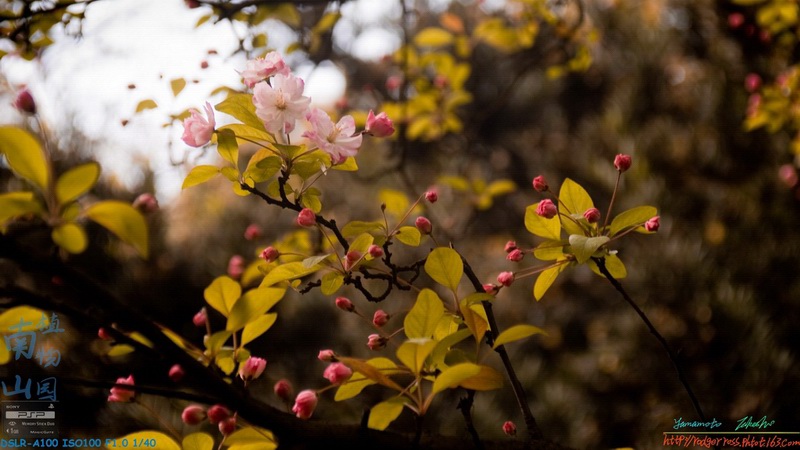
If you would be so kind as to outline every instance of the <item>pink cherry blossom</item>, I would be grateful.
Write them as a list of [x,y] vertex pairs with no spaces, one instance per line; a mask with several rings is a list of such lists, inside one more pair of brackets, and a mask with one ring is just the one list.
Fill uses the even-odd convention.
[[287,66],[282,57],[278,52],[273,51],[269,53],[262,58],[258,58],[246,61],[245,70],[240,73],[246,86],[251,89],[259,82],[277,74],[290,75],[290,68]]
[[341,384],[347,380],[353,373],[351,369],[344,364],[337,362],[335,362],[328,365],[323,374],[323,377],[329,380],[332,384],[337,385]]
[[292,410],[298,418],[306,420],[311,417],[317,405],[318,399],[316,392],[312,390],[304,390],[299,393],[295,400],[295,403]]
[[205,107],[207,118],[205,118],[196,110],[192,110],[190,117],[186,118],[183,123],[184,127],[184,132],[181,139],[188,145],[194,147],[200,147],[209,143],[216,125],[212,108],[210,103],[206,102]]
[[293,131],[296,120],[303,118],[307,111],[310,101],[309,97],[303,96],[304,86],[303,80],[290,74],[286,75],[279,73],[271,78],[270,83],[256,83],[253,92],[253,102],[256,108],[256,114],[264,123],[266,130],[273,133],[287,133]]
[[244,380],[252,380],[258,378],[264,371],[267,364],[266,359],[250,356],[244,363],[240,364],[239,373],[240,378]]
[[385,112],[381,112],[376,116],[371,109],[368,114],[365,131],[369,134],[376,137],[387,137],[393,134],[395,130],[392,121]]
[[335,125],[326,112],[314,107],[306,116],[312,128],[301,135],[308,139],[331,157],[333,164],[341,164],[349,157],[357,154],[362,142],[362,134],[356,134],[355,119],[349,115],[344,116]]
[[[116,386],[115,386],[110,389],[111,394],[106,401],[111,402],[128,402],[134,398],[135,392],[134,390]],[[118,378],[115,383],[134,386],[134,380],[133,375],[130,375],[126,378]]]

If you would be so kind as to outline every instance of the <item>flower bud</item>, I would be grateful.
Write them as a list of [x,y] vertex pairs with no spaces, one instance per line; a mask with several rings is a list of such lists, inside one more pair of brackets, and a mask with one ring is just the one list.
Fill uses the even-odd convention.
[[432,224],[429,219],[423,216],[419,216],[415,221],[415,225],[418,230],[423,234],[430,234],[432,231]]
[[368,114],[365,130],[368,134],[377,137],[387,137],[393,134],[395,132],[391,119],[387,116],[385,112],[381,112],[376,116],[371,109]]
[[798,174],[796,168],[791,164],[783,164],[779,169],[778,175],[781,180],[787,187],[792,188],[798,184]]
[[354,305],[348,298],[344,297],[338,297],[335,299],[335,303],[338,308],[347,312],[352,312],[356,309]]
[[337,362],[335,362],[327,366],[323,374],[323,377],[329,380],[331,384],[337,385],[341,384],[347,380],[353,373],[351,369],[344,364]]
[[371,350],[376,351],[381,349],[385,347],[387,342],[387,339],[383,337],[378,334],[372,334],[368,336],[368,341],[367,345]]
[[231,417],[224,420],[219,423],[218,427],[221,434],[226,437],[234,432],[236,428],[236,417]]
[[137,209],[143,213],[148,214],[158,211],[159,205],[157,200],[153,194],[149,193],[144,193],[140,195],[133,201],[132,206]]
[[113,339],[109,332],[104,328],[102,327],[98,329],[98,336],[100,339],[109,341]]
[[556,216],[558,212],[557,208],[553,202],[549,199],[543,199],[538,205],[536,209],[536,214],[547,219],[551,219]]
[[598,222],[601,216],[601,215],[600,211],[596,208],[593,207],[588,209],[583,213],[583,217],[590,223],[594,223]]
[[510,252],[509,252],[507,256],[507,260],[514,262],[518,262],[522,260],[523,259],[525,255],[523,251],[519,249],[515,249]]
[[201,5],[198,0],[184,0],[185,3],[188,8],[193,9],[200,7]]
[[316,214],[312,210],[308,208],[303,208],[299,213],[297,217],[296,222],[299,226],[306,227],[310,227],[316,224]]
[[728,15],[728,26],[732,29],[737,29],[743,25],[745,21],[745,16],[741,13],[735,12],[737,13],[732,13]]
[[518,248],[516,243],[517,242],[509,240],[505,245],[504,249],[506,253],[509,253],[514,250]]
[[317,405],[318,399],[316,392],[312,390],[304,390],[299,393],[295,400],[295,403],[292,410],[298,418],[306,420],[311,417]]
[[182,380],[185,375],[185,371],[180,364],[174,364],[170,369],[168,375],[171,380],[176,383]]
[[505,271],[500,273],[497,278],[497,282],[501,285],[507,287],[511,285],[514,282],[515,278],[514,273],[509,271]]
[[376,258],[374,259],[380,258],[384,256],[384,250],[380,246],[373,244],[368,248],[368,252],[372,258]]
[[757,74],[753,73],[749,73],[745,78],[745,88],[747,92],[751,93],[759,89],[761,85],[762,81],[761,77]]
[[270,245],[269,247],[267,247],[261,252],[260,257],[267,262],[272,262],[276,260],[280,256],[280,252]]
[[545,179],[542,175],[538,175],[540,176],[535,177],[532,182],[533,188],[538,192],[542,192],[546,191],[550,188],[549,187]]
[[424,194],[425,199],[429,202],[431,203],[435,203],[438,199],[438,193],[435,189],[431,189]]
[[483,289],[487,294],[494,295],[496,294],[498,290],[498,286],[494,285],[496,284],[486,283],[488,284],[483,284]]
[[617,154],[614,160],[614,165],[616,169],[620,172],[625,172],[631,167],[632,159],[630,155],[622,154]]
[[255,240],[262,236],[262,231],[260,227],[256,224],[251,224],[247,226],[247,227],[244,233],[244,238],[249,241]]
[[[128,402],[132,400],[135,395],[135,391],[133,390],[117,386],[115,386],[110,389],[110,394],[107,399],[108,402]],[[116,380],[116,384],[129,385],[134,386],[134,380],[133,375],[129,375],[127,378],[119,378]]]
[[188,425],[196,425],[202,422],[206,417],[206,411],[202,406],[198,405],[189,405],[182,411],[181,418],[184,423]]
[[355,266],[362,257],[362,255],[359,251],[351,250],[346,253],[344,260],[344,266],[345,270],[349,270]]
[[660,225],[660,216],[654,216],[654,217],[648,220],[644,225],[645,229],[649,232],[655,232],[659,229]]
[[244,272],[245,268],[245,262],[243,257],[239,255],[235,255],[230,258],[228,265],[227,272],[230,277],[238,280]]
[[333,350],[329,349],[323,349],[325,350],[320,350],[318,354],[318,359],[322,361],[329,362],[335,361],[336,359],[335,353]]
[[252,380],[258,378],[264,371],[267,363],[266,359],[251,356],[244,362],[240,364],[239,372],[238,374],[242,380]]
[[231,411],[221,404],[217,404],[210,407],[207,412],[207,415],[211,424],[217,424],[227,419],[231,416]]
[[384,311],[380,309],[374,312],[373,319],[373,324],[377,327],[382,327],[389,321],[390,316]]
[[507,435],[511,436],[515,436],[517,431],[516,425],[511,421],[506,421],[502,426],[503,432]]
[[205,327],[207,322],[207,315],[205,307],[203,307],[194,315],[192,321],[195,326],[200,327]]
[[29,90],[26,88],[18,92],[17,96],[14,101],[13,104],[14,107],[21,112],[31,114],[35,114],[37,108],[34,100]]
[[274,384],[273,391],[282,401],[287,402],[292,398],[293,394],[293,388],[290,382],[285,379],[281,379]]

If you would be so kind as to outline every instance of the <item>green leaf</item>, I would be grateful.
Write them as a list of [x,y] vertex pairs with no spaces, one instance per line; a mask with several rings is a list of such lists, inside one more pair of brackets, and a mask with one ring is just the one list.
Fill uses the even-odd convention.
[[376,221],[372,222],[358,221],[353,221],[346,224],[342,229],[342,233],[344,237],[350,237],[365,233],[371,232],[379,230],[384,229],[384,223]]
[[158,107],[157,103],[153,100],[151,99],[147,99],[139,102],[136,107],[135,112],[137,113],[141,112],[145,110],[154,109]]
[[407,367],[412,370],[413,373],[418,374],[422,371],[426,359],[431,353],[438,343],[432,339],[418,338],[406,341],[401,345],[396,352],[397,358]]
[[5,126],[0,128],[0,153],[5,154],[10,168],[19,176],[31,182],[45,192],[48,182],[49,170],[44,151],[38,141],[31,133],[16,127]]
[[373,365],[371,361],[365,361],[355,358],[339,356],[338,360],[349,367],[354,371],[360,373],[369,379],[377,383],[395,390],[401,393],[404,389],[386,375],[392,372],[386,371],[379,365]]
[[223,159],[228,162],[231,163],[234,168],[238,168],[238,144],[234,132],[228,129],[223,130],[218,130],[218,144],[217,148],[218,152]]
[[533,251],[534,256],[538,259],[543,261],[556,260],[564,257],[563,248],[565,244],[561,241],[548,240],[538,245]]
[[6,222],[13,218],[30,214],[34,214],[39,215],[43,213],[43,209],[41,204],[35,197],[33,192],[10,192],[0,194],[0,231]]
[[593,254],[601,247],[610,241],[609,236],[604,236],[588,237],[574,234],[569,236],[570,247],[578,263],[583,263],[590,259]]
[[172,79],[170,82],[170,86],[174,96],[177,97],[184,88],[185,88],[186,84],[186,80],[183,78],[175,78],[177,79]]
[[436,347],[431,354],[432,364],[434,367],[439,368],[444,364],[444,360],[447,353],[451,348],[473,334],[468,328],[461,328],[461,329],[439,340]]
[[231,331],[237,331],[252,321],[258,318],[281,300],[286,290],[281,288],[259,287],[248,291],[234,303],[227,320],[226,330]]
[[462,315],[465,324],[471,332],[477,342],[481,341],[486,332],[489,328],[487,319],[471,307],[473,303],[469,301],[469,297],[463,300],[459,304],[459,309]]
[[478,375],[481,371],[481,367],[476,364],[470,363],[462,363],[450,367],[442,371],[440,375],[435,378],[431,394],[435,394],[443,391],[447,389],[458,387],[461,383],[467,379]]
[[324,295],[331,295],[338,291],[343,284],[344,280],[344,276],[338,272],[329,272],[323,276],[321,281],[322,283],[320,287],[321,291]]
[[404,244],[412,247],[416,247],[420,245],[422,235],[420,231],[416,227],[410,226],[401,226],[397,231],[395,235],[396,239]]
[[569,265],[567,264],[562,264],[543,271],[539,275],[534,285],[533,294],[535,299],[539,301],[554,282],[559,274]]
[[123,241],[133,246],[145,260],[148,256],[148,233],[146,221],[143,215],[136,209],[129,204],[124,202],[112,200],[97,202],[88,208],[85,213],[87,217],[104,227],[110,231]]
[[273,450],[277,448],[277,443],[272,432],[267,430],[253,427],[245,427],[236,431],[225,438],[225,445],[229,446],[229,450]]
[[110,357],[114,357],[123,356],[131,353],[135,351],[134,347],[130,345],[126,344],[118,344],[120,345],[115,345],[108,351],[106,355]]
[[183,438],[182,443],[182,450],[213,450],[214,440],[210,435],[206,433],[197,432],[189,435]]
[[377,404],[370,409],[368,424],[368,428],[381,431],[386,429],[402,412],[405,402],[403,397],[397,396]]
[[228,331],[223,330],[214,333],[204,342],[206,347],[210,352],[211,354],[215,354],[219,352],[227,341],[232,335],[232,333]]
[[562,207],[566,208],[565,214],[578,214],[582,215],[585,211],[593,207],[593,202],[591,198],[584,188],[573,180],[566,178],[561,186],[559,193],[559,198]]
[[428,27],[417,33],[414,37],[414,43],[419,47],[438,47],[448,45],[452,43],[454,38],[451,33],[441,28],[435,27]]
[[[356,372],[343,384],[339,386],[334,398],[335,401],[340,401],[355,397],[365,388],[377,382],[368,378],[360,372]],[[380,372],[386,374],[398,372],[397,365],[390,359],[382,357],[366,360],[365,364],[372,366]]]
[[243,178],[249,178],[258,183],[266,181],[270,179],[280,171],[283,163],[280,157],[274,155],[268,150],[264,149],[260,149],[253,155],[248,163],[248,166],[243,174]]
[[122,437],[117,438],[116,441],[119,442],[123,439],[127,439],[131,446],[135,446],[134,442],[154,441],[158,444],[154,448],[158,450],[181,450],[181,446],[168,435],[164,433],[152,430],[143,430],[145,431],[134,432]]
[[536,334],[548,334],[542,329],[535,326],[524,324],[523,324],[510,327],[501,333],[495,340],[493,347],[494,350],[501,345],[504,345],[508,343],[523,339]]
[[255,112],[255,106],[252,101],[252,97],[250,94],[238,93],[231,93],[227,98],[214,107],[215,110],[229,115],[237,119],[246,125],[248,125],[258,130],[266,132],[262,121],[257,116]]
[[426,288],[420,292],[414,305],[404,319],[404,330],[406,335],[409,339],[418,338],[429,338],[433,335],[440,320],[444,313],[444,307],[442,301],[435,292]]
[[438,247],[429,254],[424,266],[426,272],[433,280],[455,292],[463,274],[463,262],[460,255],[454,249],[443,247]]
[[609,227],[608,234],[609,237],[613,237],[620,232],[632,227],[636,227],[641,225],[651,218],[657,215],[657,209],[651,206],[639,206],[625,211],[614,217]]
[[245,345],[254,340],[270,329],[277,319],[277,313],[268,313],[251,321],[244,326],[241,339],[241,345]]
[[192,169],[183,182],[182,189],[184,189],[204,183],[208,181],[220,173],[220,169],[218,167],[210,165],[199,165]]
[[367,252],[368,248],[373,244],[374,240],[374,236],[368,233],[362,233],[355,239],[350,243],[349,247],[349,251],[357,251],[363,254]]
[[271,286],[279,282],[296,279],[310,274],[316,272],[322,268],[319,266],[307,267],[301,262],[290,262],[276,267],[268,273],[262,281],[260,286],[262,287]]
[[332,254],[326,254],[324,255],[320,255],[306,258],[302,260],[302,263],[305,268],[310,268],[316,266],[323,261],[329,258]]
[[533,234],[550,240],[558,241],[561,237],[561,225],[560,220],[556,217],[549,219],[539,216],[536,212],[539,203],[527,206],[525,214],[524,221],[526,229]]
[[[625,265],[617,255],[611,254],[604,256],[606,268],[613,277],[617,279],[621,279],[627,277],[627,271]],[[605,277],[600,271],[594,260],[590,259],[587,263],[593,272],[602,277]]]
[[51,235],[53,241],[60,247],[69,253],[74,254],[82,253],[87,248],[88,240],[85,230],[79,225],[72,222],[68,222],[53,229]]
[[488,366],[480,365],[480,372],[476,375],[466,379],[461,382],[460,386],[464,388],[479,391],[493,390],[501,388],[503,385],[504,376],[496,370]]
[[87,192],[94,186],[98,179],[100,174],[100,165],[95,162],[91,162],[74,167],[63,174],[58,179],[55,186],[55,192],[59,203],[63,205],[78,198]]
[[241,287],[238,282],[227,276],[220,276],[213,281],[204,291],[204,298],[209,305],[226,317],[228,317],[235,302],[241,297]]

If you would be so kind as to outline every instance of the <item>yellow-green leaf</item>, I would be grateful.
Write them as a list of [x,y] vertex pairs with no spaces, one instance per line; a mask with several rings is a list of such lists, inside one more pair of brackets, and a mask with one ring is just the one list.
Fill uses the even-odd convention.
[[396,352],[397,358],[407,367],[412,370],[415,374],[419,374],[425,365],[425,359],[429,356],[436,346],[437,342],[431,339],[419,338],[409,340],[402,343]]
[[189,435],[183,438],[182,443],[182,450],[213,450],[214,440],[209,434],[200,432],[196,432]]
[[331,295],[337,292],[342,285],[344,281],[344,275],[338,272],[329,272],[322,277],[320,289],[324,295]]
[[193,168],[184,180],[182,187],[184,189],[207,182],[212,178],[220,173],[220,169],[218,167],[210,165],[200,165]]
[[248,323],[244,327],[241,339],[241,345],[245,345],[254,340],[270,329],[277,319],[277,313],[268,313]]
[[267,274],[261,284],[262,287],[271,286],[279,282],[300,278],[315,272],[321,269],[321,267],[317,265],[311,267],[307,267],[301,262],[291,262],[276,267]]
[[395,390],[399,392],[403,391],[404,389],[386,375],[388,372],[384,371],[381,367],[374,365],[369,361],[365,361],[355,358],[339,356],[338,360],[355,371],[362,374],[369,379],[377,383]]
[[233,358],[231,352],[220,352],[220,355],[216,357],[215,363],[225,374],[230,375],[234,370],[236,366],[236,362]]
[[529,337],[536,334],[547,334],[543,329],[532,325],[522,324],[510,327],[502,332],[495,340],[493,348],[496,348],[502,345]]
[[527,206],[525,214],[524,221],[527,230],[533,234],[547,239],[556,241],[560,240],[561,230],[561,225],[560,220],[556,217],[549,219],[538,215],[536,212],[539,203]]
[[548,240],[540,244],[533,250],[534,256],[538,259],[545,261],[556,260],[564,257],[563,248],[565,243],[558,241]]
[[608,236],[604,236],[588,237],[574,234],[569,236],[570,247],[578,263],[584,263],[601,247],[611,240]]
[[253,427],[245,427],[236,431],[225,438],[225,445],[229,446],[229,450],[273,450],[277,448],[277,443],[272,432],[267,430]]
[[55,189],[56,197],[61,205],[74,200],[87,192],[94,186],[98,179],[100,174],[100,165],[95,162],[89,162],[75,167],[62,174],[58,179],[56,183]]
[[380,202],[386,205],[386,213],[393,216],[398,219],[404,216],[410,206],[410,202],[407,196],[403,192],[390,189],[380,189],[378,196]]
[[559,274],[567,267],[567,264],[562,264],[543,271],[539,275],[534,285],[533,293],[536,300],[539,301],[554,282]]
[[204,342],[205,346],[209,350],[211,354],[215,354],[219,352],[230,337],[231,337],[232,333],[228,331],[223,330],[214,333]]
[[420,47],[438,47],[448,45],[453,42],[453,34],[441,28],[435,27],[429,27],[422,30],[414,36],[414,43]]
[[44,151],[36,138],[29,132],[17,127],[4,126],[0,128],[0,153],[5,154],[9,167],[19,176],[26,179],[44,191],[47,187],[49,171]]
[[489,329],[487,320],[477,312],[471,308],[471,304],[465,299],[460,302],[459,307],[461,313],[465,324],[471,332],[477,342],[480,342],[488,329]]
[[148,256],[148,233],[146,221],[143,215],[136,209],[129,204],[124,202],[112,200],[98,202],[92,205],[86,210],[86,216],[110,231],[123,241],[133,246],[145,260]]
[[158,107],[157,103],[153,100],[151,99],[147,99],[139,102],[136,107],[135,111],[137,113],[141,112],[145,110],[154,109]]
[[[136,432],[117,438],[115,441],[120,442],[125,439],[130,443],[129,445],[134,446],[134,442],[142,443],[145,442],[155,442],[155,446],[150,448],[157,450],[181,450],[180,445],[168,435],[164,433],[152,430],[145,430],[143,431]],[[144,447],[144,445],[140,445],[140,447]]]
[[582,214],[587,210],[593,207],[593,203],[591,198],[584,188],[574,181],[568,178],[566,178],[562,184],[559,193],[559,198],[562,207],[566,209],[565,214]]
[[397,231],[395,235],[396,239],[405,244],[409,246],[416,247],[420,245],[422,235],[420,231],[416,227],[408,226],[401,226]]
[[58,226],[52,230],[51,236],[53,241],[60,247],[69,253],[74,254],[82,253],[87,248],[88,240],[85,230],[79,225],[73,222],[69,222]]
[[381,431],[386,429],[402,412],[405,402],[403,397],[398,396],[379,403],[371,408],[370,410],[368,422],[368,428]]
[[[377,382],[368,378],[362,373],[356,372],[344,383],[338,388],[334,398],[335,401],[340,401],[355,397],[365,388]],[[366,364],[374,367],[379,371],[386,375],[398,371],[397,365],[390,359],[382,357],[366,360]]]
[[41,214],[43,210],[41,203],[35,197],[33,192],[10,192],[0,194],[0,228],[9,220],[13,218],[30,214]]
[[450,348],[472,335],[472,331],[468,328],[463,328],[439,340],[436,347],[431,354],[432,364],[435,368],[440,368],[444,363],[446,355]]
[[444,307],[442,302],[438,295],[432,290],[425,288],[420,292],[414,305],[404,319],[404,330],[406,335],[409,339],[418,338],[429,338],[433,335],[440,320],[444,313]]
[[266,312],[279,301],[281,300],[285,292],[285,289],[280,288],[260,287],[248,291],[240,298],[236,301],[230,311],[226,326],[226,330],[231,331],[237,331]]
[[614,217],[609,227],[608,234],[609,237],[613,237],[620,232],[631,227],[640,226],[653,217],[657,215],[657,209],[651,206],[639,206],[625,211]]
[[433,394],[452,388],[458,387],[464,380],[478,375],[481,371],[481,367],[476,364],[470,363],[462,363],[450,367],[442,371],[440,375],[437,376],[433,384],[432,393]]
[[218,152],[223,159],[228,162],[231,163],[234,168],[238,168],[238,144],[234,132],[228,128],[224,130],[218,130],[218,144],[217,148]]
[[450,289],[455,292],[463,274],[463,263],[460,255],[455,250],[445,247],[438,247],[429,254],[424,266],[426,273],[438,283]]
[[220,276],[213,281],[204,291],[204,297],[207,303],[226,317],[228,316],[235,303],[241,296],[241,286],[234,280],[227,276]]
[[172,79],[170,82],[170,86],[173,93],[173,95],[177,97],[181,91],[185,88],[186,84],[186,80],[183,78],[175,78],[177,79]]
[[255,106],[252,101],[252,95],[241,93],[231,93],[225,100],[214,106],[215,110],[229,115],[237,119],[244,124],[252,127],[256,129],[265,131],[263,122],[259,119],[255,113]]
[[462,381],[460,386],[464,388],[478,391],[482,391],[498,389],[503,386],[503,375],[496,370],[488,366],[480,365],[480,372],[477,374]]
[[13,332],[26,332],[48,327],[50,323],[48,316],[42,310],[28,306],[17,306],[9,309],[0,314],[0,333]]
[[350,237],[358,235],[364,233],[371,232],[379,230],[384,229],[384,223],[376,221],[372,222],[358,221],[353,221],[346,224],[342,229],[342,234],[346,237]]
[[115,345],[107,352],[107,356],[112,357],[116,357],[125,355],[134,352],[134,347],[130,345],[126,344],[118,344],[120,345]]
[[[604,256],[606,268],[613,277],[617,279],[621,279],[627,277],[627,271],[625,265],[617,255],[611,254]],[[605,276],[600,272],[599,268],[594,261],[590,259],[587,263],[593,272],[602,277]]]

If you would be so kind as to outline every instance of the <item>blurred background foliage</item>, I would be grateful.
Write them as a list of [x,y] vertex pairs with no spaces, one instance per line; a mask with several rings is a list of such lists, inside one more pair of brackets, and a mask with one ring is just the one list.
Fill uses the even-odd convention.
[[[631,153],[634,165],[624,176],[615,211],[646,203],[658,207],[662,226],[656,236],[628,238],[619,250],[629,269],[623,284],[676,351],[706,415],[728,426],[746,415],[776,419],[774,430],[791,431],[800,423],[800,371],[797,346],[800,317],[800,203],[793,146],[793,102],[777,113],[787,126],[745,126],[746,119],[767,103],[752,96],[790,98],[795,87],[778,78],[796,63],[797,9],[796,1],[628,0],[485,2],[502,6],[491,10],[471,1],[436,2],[408,1],[394,31],[420,54],[429,54],[431,65],[415,64],[402,52],[379,61],[358,60],[330,40],[336,3],[229,10],[194,1],[213,12],[208,20],[226,18],[250,25],[240,50],[252,57],[266,52],[270,25],[259,20],[274,16],[299,32],[293,50],[310,62],[334,61],[349,81],[340,114],[384,107],[407,134],[416,118],[428,115],[419,133],[386,143],[367,142],[358,157],[359,173],[330,173],[321,182],[325,216],[345,221],[380,219],[380,188],[400,189],[412,198],[437,185],[441,201],[425,207],[439,242],[450,242],[465,256],[481,279],[491,283],[499,272],[521,268],[505,259],[504,245],[509,239],[528,249],[538,243],[523,227],[524,207],[541,200],[529,182],[542,173],[556,190],[566,176],[586,187],[603,213],[615,184],[614,154]],[[565,273],[538,304],[532,297],[532,278],[521,279],[498,296],[495,309],[501,327],[524,322],[545,328],[549,334],[509,346],[538,420],[548,439],[577,448],[656,447],[677,418],[698,419],[669,360],[639,319],[607,282],[583,268]],[[209,183],[186,191],[151,217],[153,259],[144,263],[94,229],[94,251],[72,259],[138,307],[151,311],[154,319],[197,341],[203,336],[189,320],[203,304],[202,289],[225,270],[233,254],[254,261],[260,249],[294,231],[294,215],[233,194],[227,182]],[[332,300],[314,291],[282,300],[277,325],[251,347],[269,360],[266,378],[253,385],[254,393],[277,405],[270,383],[288,377],[298,389],[325,386],[317,351],[325,347],[353,356],[371,356],[366,346],[369,325],[334,308]],[[69,343],[64,365],[85,378],[116,379],[123,364],[137,363],[135,355],[101,364],[94,335],[98,324],[70,323],[79,338]],[[68,418],[74,434],[93,435],[94,429],[130,431],[151,425],[144,414],[122,424],[111,417],[132,412],[126,405],[105,404],[105,391],[63,390],[65,397],[89,398],[97,423]],[[522,422],[510,390],[477,396],[474,416],[481,436],[500,438],[503,420]],[[314,417],[357,422],[364,406],[380,400],[385,393],[375,387],[365,397],[337,404],[326,394]],[[425,420],[429,429],[460,435],[465,427],[452,399]],[[413,298],[398,292],[380,305],[369,304],[355,292],[346,292],[368,316],[379,307],[392,314],[408,310]],[[134,199],[138,193],[155,189],[150,173],[133,189],[106,183],[93,192],[99,198]],[[59,141],[69,162],[90,157],[99,144],[75,134]],[[511,179],[517,189],[481,201],[487,183]],[[180,428],[179,401],[149,399]],[[258,224],[265,234],[253,242],[242,238],[248,224]],[[433,109],[403,104],[430,93]],[[167,377],[168,361],[161,369],[145,371],[155,380]],[[429,32],[428,40],[414,41],[419,32],[433,27],[449,34]],[[403,256],[409,262],[426,254],[426,245]],[[763,83],[746,85],[747,74],[758,74]],[[3,190],[10,190],[9,172],[3,168]],[[446,122],[449,113],[457,125],[430,130]],[[486,22],[499,17],[503,30]],[[454,64],[462,64],[468,72],[458,75]],[[460,98],[448,108],[447,95]],[[534,264],[530,254],[519,265]]]

